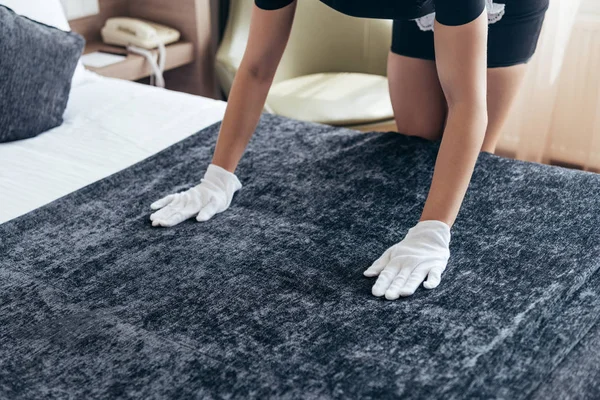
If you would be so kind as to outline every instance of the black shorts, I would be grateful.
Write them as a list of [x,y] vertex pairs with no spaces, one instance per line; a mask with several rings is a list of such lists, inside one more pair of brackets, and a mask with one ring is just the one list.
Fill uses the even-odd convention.
[[[504,67],[527,63],[535,52],[549,0],[500,0],[496,2],[505,4],[505,12],[500,20],[489,25],[488,42],[488,68]],[[391,49],[393,53],[409,57],[435,61],[434,39],[433,31],[422,31],[415,20],[394,20],[392,43]]]

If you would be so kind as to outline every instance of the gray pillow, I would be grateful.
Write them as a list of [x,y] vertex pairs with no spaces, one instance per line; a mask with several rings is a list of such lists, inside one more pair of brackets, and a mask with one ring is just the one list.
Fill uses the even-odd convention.
[[67,32],[39,23],[18,15],[8,8],[0,5],[0,143],[33,137],[63,123],[62,116],[66,107],[73,75],[85,42],[81,36],[71,32]]

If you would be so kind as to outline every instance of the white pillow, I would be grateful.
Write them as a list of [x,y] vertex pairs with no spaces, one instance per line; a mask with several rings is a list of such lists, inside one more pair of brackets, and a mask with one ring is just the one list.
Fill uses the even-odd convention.
[[4,5],[10,8],[18,14],[47,25],[53,26],[62,30],[67,31],[71,30],[61,4],[60,0],[0,0],[0,4]]
[[[62,6],[60,0],[0,0],[0,4],[10,8],[18,14],[47,25],[52,26],[65,31],[71,31],[70,27]],[[72,87],[77,86],[85,80],[86,71],[80,60],[75,71],[72,81]]]

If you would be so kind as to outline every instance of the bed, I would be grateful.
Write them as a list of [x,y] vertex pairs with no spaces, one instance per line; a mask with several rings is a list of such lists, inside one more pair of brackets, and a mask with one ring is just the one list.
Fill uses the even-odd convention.
[[138,162],[221,119],[225,108],[224,102],[178,92],[163,90],[126,81],[102,77],[86,70],[85,75],[72,89],[63,125],[33,139],[0,145],[0,223],[5,222]]
[[412,298],[391,302],[374,298],[362,271],[413,224],[424,202],[439,144],[392,133],[365,133],[264,115],[238,171],[244,187],[235,197],[231,209],[203,225],[190,220],[172,229],[151,228],[149,204],[166,193],[187,188],[199,179],[211,157],[225,103],[89,74],[83,84],[73,89],[63,126],[30,140],[0,145],[0,349],[0,398],[475,398],[538,399],[597,398],[599,393],[598,312],[600,308],[600,175],[511,160],[485,153],[480,156],[467,197],[453,231],[450,262],[440,287],[433,291],[419,290]]

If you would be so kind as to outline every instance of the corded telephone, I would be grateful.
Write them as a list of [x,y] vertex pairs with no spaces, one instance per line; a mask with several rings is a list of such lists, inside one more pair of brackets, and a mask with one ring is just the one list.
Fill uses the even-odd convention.
[[[180,33],[177,30],[155,23],[132,18],[122,17],[118,17],[108,19],[101,31],[103,41],[107,44],[127,47],[128,51],[142,56],[146,58],[154,73],[150,76],[151,84],[161,87],[165,86],[163,75],[166,62],[166,50],[165,46],[178,41],[180,37]],[[158,59],[150,50],[158,47]]]
[[134,46],[146,49],[156,49],[160,44],[167,45],[178,41],[180,37],[180,33],[176,30],[159,24],[132,18],[120,17],[108,19],[101,32],[103,41],[107,44],[122,46]]

